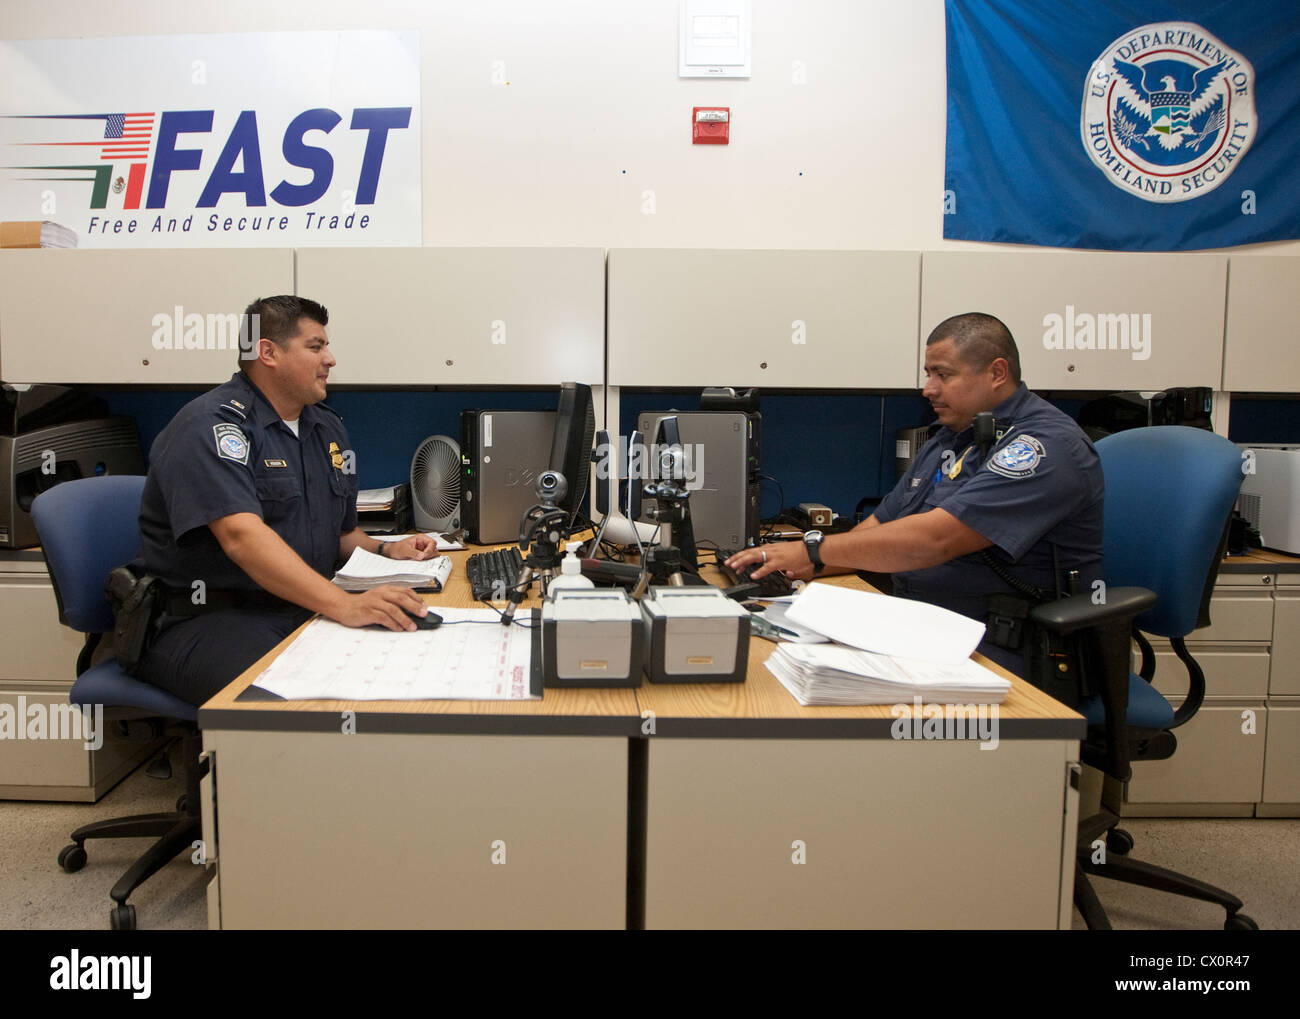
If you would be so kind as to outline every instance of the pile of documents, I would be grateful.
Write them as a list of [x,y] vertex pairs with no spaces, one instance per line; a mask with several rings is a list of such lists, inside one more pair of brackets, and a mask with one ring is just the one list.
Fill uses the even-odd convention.
[[384,488],[360,490],[357,496],[357,506],[358,512],[367,512],[392,510],[396,495],[396,486],[391,486]]
[[347,562],[334,576],[333,582],[348,591],[358,592],[389,584],[427,588],[439,593],[450,575],[452,564],[448,556],[439,556],[426,560],[397,560],[371,553],[357,546]]
[[915,659],[883,655],[834,644],[805,644],[781,643],[767,660],[767,667],[801,705],[854,705],[911,702],[917,695],[926,703],[1000,704],[1010,691],[1011,682],[968,659],[956,664],[944,664]]
[[982,623],[926,603],[819,583],[806,587],[785,612],[787,621],[807,631],[823,634],[835,643],[781,643],[767,660],[767,667],[802,705],[853,705],[910,702],[916,696],[929,703],[999,704],[1012,688],[1008,680],[969,659],[985,633]]
[[79,239],[74,231],[60,224],[50,221],[9,221],[0,223],[0,248],[77,248]]

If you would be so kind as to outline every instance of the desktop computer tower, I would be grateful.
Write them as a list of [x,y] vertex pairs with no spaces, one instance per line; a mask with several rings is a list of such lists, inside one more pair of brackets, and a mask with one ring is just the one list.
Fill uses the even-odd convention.
[[[655,441],[656,428],[660,419],[669,415],[678,417],[680,437],[686,453],[691,520],[696,544],[709,543],[719,548],[738,549],[757,540],[760,521],[761,414],[735,411],[708,411],[688,412],[641,412],[637,425],[648,447]],[[652,451],[646,462],[652,477],[657,477],[658,462]],[[643,504],[642,521],[653,523],[643,510],[654,505],[651,499]]]
[[462,465],[461,520],[471,542],[484,545],[518,542],[521,519],[528,509],[539,502],[535,486],[538,475],[548,468],[556,415],[555,411],[513,411],[467,410],[462,412],[461,461]]
[[895,469],[896,477],[901,478],[909,472],[920,450],[942,426],[935,422],[928,425],[897,430],[895,441]]

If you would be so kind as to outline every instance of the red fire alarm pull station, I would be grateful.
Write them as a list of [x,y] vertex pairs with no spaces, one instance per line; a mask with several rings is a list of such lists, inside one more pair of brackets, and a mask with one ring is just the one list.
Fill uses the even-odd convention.
[[694,107],[692,111],[693,144],[729,144],[730,108]]

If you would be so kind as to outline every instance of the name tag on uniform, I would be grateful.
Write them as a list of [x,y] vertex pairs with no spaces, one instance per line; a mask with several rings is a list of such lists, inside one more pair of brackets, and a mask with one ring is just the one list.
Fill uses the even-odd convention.
[[264,465],[268,468],[287,468],[288,466],[287,461],[280,459],[264,459]]

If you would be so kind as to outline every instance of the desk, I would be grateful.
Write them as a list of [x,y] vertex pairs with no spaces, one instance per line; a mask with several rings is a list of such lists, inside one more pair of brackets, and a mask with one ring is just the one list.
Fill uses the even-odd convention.
[[[753,637],[747,683],[548,691],[540,702],[282,702],[249,699],[248,688],[278,648],[201,708],[199,720],[214,768],[204,784],[204,831],[214,877],[209,887],[209,919],[213,927],[599,927],[646,926],[1069,927],[1078,796],[1072,781],[1083,720],[1018,679],[1000,711],[998,748],[984,751],[974,741],[901,741],[890,738],[889,707],[800,708],[761,664],[774,645]],[[434,606],[470,603],[460,552],[447,592],[428,598]],[[342,732],[345,711],[355,711],[355,734]],[[805,863],[792,862],[802,841]]]

